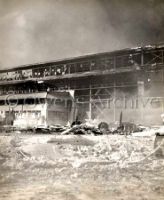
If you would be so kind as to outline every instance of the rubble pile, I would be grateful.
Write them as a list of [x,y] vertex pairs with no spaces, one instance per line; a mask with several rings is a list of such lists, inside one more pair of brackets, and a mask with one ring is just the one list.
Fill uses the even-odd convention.
[[156,131],[160,128],[159,133],[163,132],[164,134],[164,128],[162,127],[147,127],[129,122],[122,122],[122,120],[111,123],[108,123],[104,121],[94,120],[89,120],[87,118],[83,124],[82,122],[77,120],[72,122],[72,124],[68,123],[66,126],[58,124],[50,125],[43,124],[45,125],[37,125],[36,127],[26,128],[17,127],[9,126],[2,127],[2,132],[10,133],[17,132],[26,134],[30,133],[31,134],[35,133],[36,134],[47,134],[68,135],[106,135],[110,134],[123,135],[143,136],[150,135],[155,135]]
[[33,131],[36,133],[51,133],[58,132],[59,133],[69,128],[66,126],[57,125],[49,126],[41,125],[36,127],[35,127]]
[[74,134],[75,135],[102,135],[103,133],[102,131],[94,126],[90,126],[85,124],[81,124],[79,125],[74,125],[73,127],[69,128],[66,130],[62,132],[62,135]]
[[106,135],[110,134],[125,135],[131,135],[132,133],[139,132],[141,133],[142,132],[147,129],[146,128],[146,127],[136,125],[136,124],[125,122],[120,126],[119,125],[117,126],[110,125],[105,122],[100,122],[99,124],[95,125],[90,124],[88,123],[80,124],[76,124],[71,127],[71,128],[68,127],[60,134],[65,135],[71,134],[76,135]]

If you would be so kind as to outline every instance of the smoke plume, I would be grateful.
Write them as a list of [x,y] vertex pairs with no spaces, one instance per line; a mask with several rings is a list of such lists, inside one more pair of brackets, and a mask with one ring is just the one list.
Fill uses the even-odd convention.
[[161,0],[140,0],[136,1],[128,0],[48,0],[39,0],[35,1],[31,0],[0,0],[0,69],[11,68],[18,65],[27,64],[64,58],[69,57],[114,50],[124,48],[135,46],[139,46],[151,43],[156,43],[164,41],[164,2]]

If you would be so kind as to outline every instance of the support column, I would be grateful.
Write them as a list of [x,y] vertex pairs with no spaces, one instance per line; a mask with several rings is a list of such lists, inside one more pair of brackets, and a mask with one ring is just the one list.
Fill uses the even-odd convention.
[[[116,83],[114,78],[114,82],[113,95],[113,107],[114,105],[113,110],[114,113],[113,114],[113,120],[115,123],[116,119],[116,107],[115,103],[116,95]],[[116,71],[116,59],[118,58],[114,57],[114,71]]]
[[141,51],[141,66],[145,65],[144,64],[144,57],[143,48]]
[[143,102],[144,98],[143,100],[144,94],[144,81],[139,81],[137,82],[138,88],[138,98],[140,99],[138,99],[140,103],[139,107],[140,106],[139,110],[140,112],[141,120],[144,120],[143,111],[144,108],[142,108],[143,104],[143,103],[140,102]]
[[92,118],[92,95],[91,84],[89,87],[89,111],[88,116],[91,121]]
[[114,109],[113,107],[114,111],[113,120],[115,123],[116,119],[116,84],[114,79],[114,86],[113,99],[114,105],[113,103]]
[[137,82],[138,88],[138,96],[144,96],[144,81],[139,81]]

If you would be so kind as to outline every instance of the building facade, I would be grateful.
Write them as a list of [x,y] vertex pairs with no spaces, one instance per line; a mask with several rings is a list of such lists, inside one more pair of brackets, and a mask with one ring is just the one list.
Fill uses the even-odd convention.
[[[164,45],[156,45],[152,46],[148,46],[103,53],[83,56],[79,57],[29,65],[17,67],[9,70],[0,70],[0,111],[1,123],[8,123],[13,120],[16,124],[16,115],[20,117],[27,114],[27,119],[31,119],[31,116],[38,118],[39,123],[43,123],[43,116],[47,109],[47,95],[50,94],[55,97],[56,92],[67,91],[73,91],[74,95],[73,99],[74,111],[69,108],[69,112],[75,113],[63,121],[74,120],[77,115],[79,120],[83,121],[88,118],[97,119],[101,121],[114,122],[119,120],[119,116],[122,111],[123,115],[123,120],[140,124],[145,124],[149,125],[162,123],[161,115],[164,111],[163,95],[164,87]],[[51,113],[52,124],[61,123],[55,117],[64,115],[59,112],[55,112]],[[68,107],[70,106],[68,102]]]

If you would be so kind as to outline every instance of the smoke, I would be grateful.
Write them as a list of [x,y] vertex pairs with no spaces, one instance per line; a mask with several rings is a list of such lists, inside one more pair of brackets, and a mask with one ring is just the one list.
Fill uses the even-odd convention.
[[153,43],[162,42],[164,39],[163,32],[164,34],[163,24],[164,26],[164,2],[161,0],[140,0],[136,1],[124,0],[125,1],[118,0],[114,0],[110,1],[112,5],[112,9],[110,9],[111,7],[108,0],[102,0],[102,4],[108,13],[109,20],[113,19],[112,20],[112,24],[115,29],[115,30],[119,30],[121,33],[125,35],[125,38],[129,40],[131,44],[135,45],[138,44],[144,45],[146,43]]
[[34,63],[35,62],[47,61],[69,57],[114,50],[127,47],[138,46],[150,43],[155,43],[164,41],[164,2],[159,0],[140,0],[136,1],[124,0],[68,0],[39,0],[35,1],[31,0],[0,0],[0,69],[7,68],[11,68],[18,65]]

